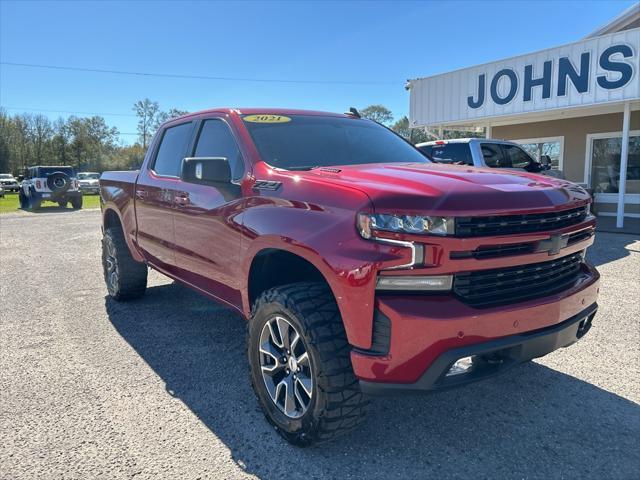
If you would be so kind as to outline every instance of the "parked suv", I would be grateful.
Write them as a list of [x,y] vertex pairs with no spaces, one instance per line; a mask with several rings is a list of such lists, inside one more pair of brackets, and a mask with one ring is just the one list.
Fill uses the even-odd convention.
[[559,178],[563,178],[563,173],[558,170],[552,169],[550,157],[544,154],[539,162],[534,159],[517,143],[501,140],[478,138],[463,138],[461,139],[440,140],[421,143],[415,146],[430,159],[437,163],[445,163],[480,167],[501,168],[540,174]]
[[18,182],[13,175],[8,173],[3,173],[5,174],[0,174],[0,186],[2,186],[5,192],[17,192],[20,190],[20,186]]
[[526,172],[434,163],[389,129],[357,115],[278,109],[214,109],[174,119],[158,128],[139,171],[104,172],[100,178],[103,236],[103,270],[110,301],[127,301],[145,294],[148,266],[240,312],[248,320],[247,352],[251,383],[266,417],[287,440],[299,446],[326,440],[357,426],[364,417],[370,394],[434,391],[481,380],[580,340],[588,332],[597,309],[599,274],[585,259],[585,251],[594,242],[595,220],[589,211],[591,198],[583,188],[569,182]]
[[19,194],[20,204],[21,208],[34,210],[39,209],[43,201],[48,201],[57,203],[62,207],[66,207],[70,202],[74,209],[80,209],[82,206],[82,194],[74,169],[69,166],[34,166],[26,169],[24,177]]
[[99,183],[100,173],[94,172],[78,172],[77,177],[79,182],[80,188],[83,193],[91,193],[95,194],[99,193]]

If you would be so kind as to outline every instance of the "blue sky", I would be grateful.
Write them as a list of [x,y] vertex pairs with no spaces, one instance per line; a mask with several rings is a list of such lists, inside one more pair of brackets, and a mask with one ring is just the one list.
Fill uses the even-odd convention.
[[[577,41],[635,3],[631,1],[516,1],[330,2],[22,2],[0,1],[0,61],[113,70],[211,76],[301,80],[384,82],[377,84],[322,84],[224,81],[147,77],[0,65],[0,106],[24,109],[111,113],[120,115],[104,115],[108,123],[125,133],[136,132],[136,120],[131,109],[134,101],[146,97],[158,101],[163,109],[174,107],[190,111],[216,106],[277,106],[339,111],[380,102],[392,110],[396,118],[408,113],[408,94],[403,87],[405,79],[425,76]],[[133,135],[122,135],[127,144],[136,139]],[[51,119],[68,114],[45,112]]]

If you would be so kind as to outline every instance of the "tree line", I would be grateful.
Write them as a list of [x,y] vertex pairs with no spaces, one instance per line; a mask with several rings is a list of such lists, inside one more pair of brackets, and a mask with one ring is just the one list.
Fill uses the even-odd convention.
[[[59,118],[53,121],[43,114],[21,113],[11,115],[0,108],[0,173],[21,174],[26,167],[36,165],[70,165],[81,171],[127,170],[139,168],[143,160],[149,142],[158,127],[164,122],[187,112],[174,108],[162,111],[158,103],[146,98],[135,103],[132,108],[138,119],[137,130],[138,140],[130,146],[121,142],[119,129],[108,125],[104,117],[97,115],[87,117],[71,116],[67,118]],[[389,127],[412,143],[416,143],[436,139],[435,133],[423,129],[411,129],[406,115],[395,122],[392,112],[382,105],[370,105],[359,112],[364,117],[372,119]]]
[[36,165],[70,165],[81,171],[127,170],[139,168],[143,160],[149,140],[163,122],[187,112],[173,108],[166,111],[161,110],[158,103],[146,98],[135,103],[132,108],[138,118],[138,139],[133,145],[127,145],[120,141],[120,131],[115,127],[108,125],[104,117],[97,115],[87,117],[71,116],[53,121],[43,114],[21,113],[11,115],[0,107],[0,173],[21,174],[26,167]]

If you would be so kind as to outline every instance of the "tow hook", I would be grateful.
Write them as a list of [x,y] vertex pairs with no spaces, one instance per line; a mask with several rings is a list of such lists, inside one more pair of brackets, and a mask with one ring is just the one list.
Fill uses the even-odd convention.
[[576,333],[576,335],[578,339],[585,335],[590,329],[592,325],[592,320],[595,314],[596,313],[593,313],[581,321],[578,325],[578,329]]

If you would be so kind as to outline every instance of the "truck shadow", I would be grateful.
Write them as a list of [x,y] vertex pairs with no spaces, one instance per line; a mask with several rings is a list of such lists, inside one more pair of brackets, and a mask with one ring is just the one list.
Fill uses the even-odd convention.
[[428,476],[489,477],[539,477],[539,464],[552,467],[558,476],[616,478],[632,478],[640,462],[637,440],[640,434],[640,406],[588,383],[535,363],[521,366],[501,377],[464,388],[425,396],[374,399],[368,421],[362,428],[332,443],[300,450],[282,441],[263,418],[249,385],[245,351],[245,321],[236,314],[177,284],[150,287],[145,299],[123,305],[106,298],[106,309],[113,326],[163,380],[169,394],[181,400],[230,450],[237,465],[262,478],[342,478],[350,475],[380,478],[424,478]]
[[598,232],[593,246],[588,249],[587,254],[587,260],[592,264],[597,267],[616,260],[629,256],[631,252],[638,252],[640,248],[632,246],[640,240],[640,234],[618,233]]

